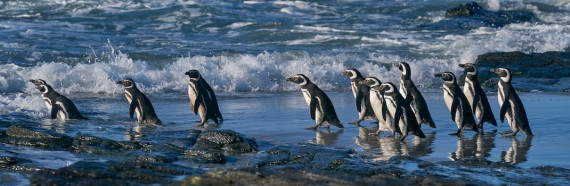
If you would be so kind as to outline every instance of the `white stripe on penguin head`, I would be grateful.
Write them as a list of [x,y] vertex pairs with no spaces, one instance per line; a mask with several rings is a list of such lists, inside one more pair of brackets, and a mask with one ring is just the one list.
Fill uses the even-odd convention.
[[304,76],[297,75],[296,77],[300,78],[304,81],[299,84],[299,85],[304,86],[302,85],[306,85],[308,81],[307,80]]

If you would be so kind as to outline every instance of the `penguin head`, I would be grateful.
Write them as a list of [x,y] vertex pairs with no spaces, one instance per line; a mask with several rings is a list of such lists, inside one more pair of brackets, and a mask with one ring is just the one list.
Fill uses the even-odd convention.
[[361,84],[371,87],[376,87],[381,85],[382,84],[381,81],[374,77],[370,77],[363,80],[358,83]]
[[396,86],[394,84],[390,82],[385,82],[387,83],[382,83],[378,88],[377,86],[378,91],[383,92],[381,93],[391,92],[395,92],[396,88]]
[[402,76],[409,78],[411,75],[410,67],[408,63],[404,62],[400,62],[393,65],[396,67],[398,67],[398,69],[402,72]]
[[352,68],[351,69],[347,69],[347,70],[341,73],[341,75],[348,77],[351,79],[358,78],[358,77],[362,77],[361,73],[356,69]]
[[445,72],[436,74],[435,73],[435,77],[438,77],[447,82],[449,81],[451,82],[455,82],[456,80],[456,79],[455,75],[451,72]]
[[136,88],[136,85],[134,81],[130,78],[126,78],[124,79],[115,83],[120,84],[124,86],[125,86],[126,89],[132,88]]
[[192,69],[188,71],[184,74],[189,76],[191,80],[196,80],[196,81],[201,79],[201,75],[198,70]]
[[459,64],[459,66],[463,68],[468,74],[477,75],[478,71],[476,66],[472,63],[466,63],[464,64]]
[[295,83],[301,85],[301,86],[306,85],[309,83],[311,83],[309,79],[305,75],[301,74],[298,74],[291,77],[289,77],[285,80],[287,81],[290,81]]
[[495,73],[499,75],[504,82],[510,82],[512,78],[510,70],[507,68],[494,68],[496,69],[491,69],[490,71]]
[[39,90],[40,90],[40,92],[44,94],[50,91],[51,90],[51,86],[47,84],[47,82],[45,80],[41,79],[31,79],[28,81],[32,83],[36,86],[35,88]]

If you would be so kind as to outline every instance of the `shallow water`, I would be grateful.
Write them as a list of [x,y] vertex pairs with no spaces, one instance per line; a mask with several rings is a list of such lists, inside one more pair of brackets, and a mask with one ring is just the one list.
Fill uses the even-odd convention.
[[[365,135],[376,130],[375,124],[370,121],[363,121],[360,127],[347,123],[356,119],[357,115],[353,102],[353,97],[350,92],[328,92],[340,118],[345,128],[320,128],[316,131],[303,129],[315,123],[310,119],[307,106],[300,92],[224,94],[219,96],[220,107],[225,119],[221,125],[209,124],[206,128],[231,129],[255,138],[259,141],[267,141],[274,144],[307,142],[329,146],[350,148],[364,152],[376,160],[386,160],[395,155],[409,155],[425,160],[435,162],[473,157],[482,158],[492,161],[509,163],[524,167],[530,167],[548,165],[570,168],[570,163],[566,156],[570,150],[564,147],[570,145],[567,135],[570,131],[565,125],[570,118],[565,109],[570,102],[570,96],[566,94],[540,93],[519,93],[526,108],[534,137],[527,137],[521,132],[516,137],[504,136],[497,133],[510,129],[506,123],[499,123],[498,128],[487,124],[482,135],[466,129],[462,137],[447,135],[456,131],[456,125],[452,123],[439,89],[422,89],[437,128],[422,127],[427,138],[421,139],[410,136],[401,142],[389,136],[388,131],[376,136]],[[78,133],[88,134],[120,141],[138,141],[167,142],[169,136],[159,136],[152,133],[174,131],[188,131],[192,129],[203,129],[194,126],[198,117],[190,111],[187,95],[180,94],[149,95],[158,115],[163,122],[164,126],[139,126],[128,118],[128,105],[123,95],[100,95],[92,94],[83,96],[73,95],[69,96],[90,120],[86,121],[61,121],[46,119],[47,111],[41,111],[38,117],[24,117],[16,115],[3,115],[2,121],[16,121],[23,125],[39,127],[72,136]],[[35,160],[40,165],[51,168],[62,167],[89,156],[71,154],[67,152],[50,152],[46,158],[44,151],[30,148],[2,145],[4,149],[32,157],[42,157]],[[495,94],[488,95],[495,113],[499,111]],[[39,95],[28,95],[32,97]]]

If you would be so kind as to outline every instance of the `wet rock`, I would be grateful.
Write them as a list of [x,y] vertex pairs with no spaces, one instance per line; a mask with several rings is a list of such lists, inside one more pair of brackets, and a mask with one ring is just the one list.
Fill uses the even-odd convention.
[[542,176],[550,178],[565,178],[565,179],[570,181],[570,170],[558,167],[548,166],[541,166],[537,167],[533,167],[532,169],[538,171]]
[[69,149],[73,140],[71,137],[46,131],[39,129],[34,129],[34,130],[15,125],[11,125],[7,130],[4,137],[0,138],[0,141],[10,144],[17,145],[27,146],[52,150],[64,150]]
[[195,170],[191,168],[167,164],[161,164],[142,162],[116,162],[112,161],[104,162],[94,162],[80,161],[69,166],[58,169],[52,172],[40,172],[33,175],[30,179],[30,185],[127,185],[156,184],[171,185],[177,183],[176,177],[186,175],[200,174],[204,172],[199,170]]
[[225,163],[226,159],[224,155],[220,153],[194,149],[190,149],[190,150],[185,151],[185,157],[195,161],[199,163],[218,163],[220,164]]
[[133,161],[139,162],[158,163],[171,163],[176,160],[174,158],[161,153],[151,152],[145,152],[143,153],[138,153],[133,155],[129,155],[131,156]]
[[473,2],[461,5],[454,8],[448,9],[446,12],[445,19],[428,25],[421,25],[420,28],[426,29],[445,30],[467,31],[471,29],[482,27],[491,27],[495,28],[502,27],[509,24],[527,22],[534,22],[536,18],[532,12],[519,10],[511,11],[500,10],[498,11],[490,11],[482,7],[477,2]]
[[493,68],[504,67],[508,68],[514,73],[513,77],[534,78],[542,78],[559,79],[563,77],[570,77],[570,52],[556,52],[534,53],[527,54],[520,52],[493,52],[479,55],[475,63],[479,68],[479,78],[480,82],[484,82],[488,79],[496,77],[494,73],[488,71]]
[[209,130],[201,133],[198,137],[196,143],[194,147],[200,149],[218,150],[222,150],[226,152],[250,152],[257,151],[258,145],[254,139],[230,130]]
[[214,170],[203,175],[197,176],[190,176],[182,181],[182,185],[286,185],[366,185],[405,185],[407,181],[390,178],[380,175],[369,177],[363,177],[359,175],[331,174],[288,170],[284,170],[277,172],[260,172],[252,170]]
[[122,142],[111,140],[89,135],[83,134],[77,134],[74,139],[72,145],[72,150],[76,153],[82,153],[104,155],[116,155],[123,152],[134,150],[144,150],[148,151],[154,145],[150,143],[134,142]]
[[12,165],[17,164],[17,162],[18,162],[16,158],[9,156],[0,156],[0,167],[4,167]]

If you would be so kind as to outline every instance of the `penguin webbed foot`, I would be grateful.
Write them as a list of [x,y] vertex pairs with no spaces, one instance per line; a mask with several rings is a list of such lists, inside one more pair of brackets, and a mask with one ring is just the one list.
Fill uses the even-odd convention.
[[360,124],[361,120],[357,120],[359,121],[348,122],[348,124],[353,124],[357,126],[360,126],[359,122]]
[[[504,135],[513,133],[513,131],[511,130],[506,131],[500,132],[501,135]],[[515,134],[516,134],[516,133],[515,132]]]
[[316,130],[318,126],[319,125],[316,125],[312,127],[307,127],[304,129],[311,130]]

